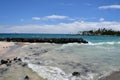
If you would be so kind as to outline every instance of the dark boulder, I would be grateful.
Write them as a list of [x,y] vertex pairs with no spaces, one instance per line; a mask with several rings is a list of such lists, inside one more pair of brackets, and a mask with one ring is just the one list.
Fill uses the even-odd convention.
[[75,76],[80,76],[80,72],[73,72],[72,75]]
[[17,57],[13,59],[16,63],[17,62],[22,61],[21,58],[17,58]]
[[21,58],[16,59],[19,61],[22,61]]
[[6,60],[1,60],[1,64],[7,64],[9,62]]
[[24,80],[29,80],[29,76],[27,74],[24,78]]
[[12,60],[17,61],[17,57]]

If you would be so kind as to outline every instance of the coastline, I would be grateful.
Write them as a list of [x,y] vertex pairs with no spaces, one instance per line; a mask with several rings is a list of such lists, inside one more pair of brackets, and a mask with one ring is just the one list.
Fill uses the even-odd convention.
[[[49,60],[48,56],[55,57],[53,55],[56,55],[54,52],[52,56],[49,52],[47,54],[47,51],[52,51],[51,50],[51,49],[47,49],[47,45],[49,44],[50,45],[55,45],[57,44],[44,43],[34,43],[18,42],[0,42],[0,48],[1,54],[0,52],[0,57],[3,57],[0,59],[12,59],[16,57],[19,57],[24,60],[25,57],[28,61],[30,57],[32,59],[31,55],[35,57],[37,57],[35,58],[36,60],[40,57],[36,58],[38,57],[36,56],[44,54],[41,58],[44,56],[46,56],[48,59]],[[32,70],[32,67],[29,66],[23,67],[19,64],[23,63],[27,63],[24,61],[20,62],[13,62],[9,67],[5,65],[0,65],[0,69],[3,70],[3,68],[7,68],[8,70],[4,72],[6,73],[0,74],[0,80],[17,80],[16,77],[22,79],[27,75],[32,77],[29,77],[33,80],[43,80],[46,78],[44,77],[43,76],[48,76],[47,75],[50,73],[47,74],[41,75],[43,72],[39,74],[38,75],[37,71],[40,72],[37,70],[41,69],[40,71],[44,71],[45,70],[49,72],[49,69],[51,73],[54,74],[56,73],[57,75],[54,75],[60,78],[58,75],[59,74],[61,74],[65,76],[67,75],[63,73],[65,72],[60,71],[63,70],[60,68],[62,70],[59,70],[59,68],[52,67],[48,66],[42,66],[39,68],[36,67],[36,70]],[[113,73],[107,76],[101,78],[98,80],[117,80],[120,76],[120,72],[113,72]],[[65,64],[70,64],[71,67],[73,64],[73,66],[77,64],[77,65],[81,65],[82,64],[71,62],[73,63],[67,63]],[[38,50],[39,50],[41,50],[39,51],[42,53],[38,54],[38,52],[34,52]],[[42,64],[45,65],[41,62],[40,63],[36,63],[40,65]],[[55,71],[58,71],[57,70],[62,72],[60,73]],[[57,57],[61,57],[58,55],[57,54],[56,59]],[[50,61],[46,63],[48,64],[52,62],[50,62]],[[28,53],[29,53],[29,57],[28,57]],[[70,80],[68,79],[64,78],[67,80]],[[87,76],[89,77],[92,75]],[[7,78],[12,77],[9,79]],[[34,64],[33,67],[35,67]],[[25,54],[26,53],[27,53],[27,55]],[[67,56],[66,59],[67,61]],[[64,58],[59,58],[62,59]],[[62,80],[63,78],[61,77]],[[52,46],[50,47],[52,48]],[[54,46],[53,48],[55,48]],[[27,50],[28,52],[26,52]],[[42,76],[42,77],[40,76],[42,75]],[[92,78],[90,79],[92,80]],[[59,79],[57,79],[59,80],[61,79]],[[72,80],[74,80],[73,78]],[[54,60],[55,58],[53,59]],[[87,72],[87,69],[86,70]],[[15,74],[16,73],[18,74]]]
[[24,45],[29,43],[12,42],[0,42],[0,53],[1,51],[0,56],[0,60],[9,60],[7,59],[11,60],[11,63],[6,64],[2,64],[0,61],[0,80],[19,80],[17,79],[22,80],[24,80],[25,76],[28,76],[30,80],[45,80],[41,77],[35,72],[27,66],[23,66],[23,64],[26,64],[22,61],[14,61],[14,60],[17,56],[18,58],[20,54],[15,50],[18,48],[20,48]]

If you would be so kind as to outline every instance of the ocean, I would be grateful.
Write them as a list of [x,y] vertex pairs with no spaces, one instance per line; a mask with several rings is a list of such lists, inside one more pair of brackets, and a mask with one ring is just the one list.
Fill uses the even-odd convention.
[[26,34],[28,33],[24,34],[26,33],[19,34],[21,33],[0,33],[0,38],[82,38],[90,42],[94,42],[92,43],[99,42],[119,42],[120,40],[120,36],[82,36],[78,35],[66,34],[31,34],[33,33],[29,34],[30,33]]
[[[19,49],[19,51],[21,54],[22,55],[19,55],[23,57],[23,61],[28,63],[28,65],[32,70],[36,72],[41,76],[49,80],[98,80],[98,79],[111,73],[114,71],[119,71],[120,69],[120,36],[80,36],[76,35],[60,34],[0,34],[0,38],[4,38],[8,37],[15,38],[82,38],[88,41],[90,43],[86,44],[73,43],[63,44],[57,44],[51,43],[53,44],[47,43],[33,43],[29,45],[23,46],[23,48]],[[73,71],[74,72],[79,72],[80,74],[80,76],[72,76]]]

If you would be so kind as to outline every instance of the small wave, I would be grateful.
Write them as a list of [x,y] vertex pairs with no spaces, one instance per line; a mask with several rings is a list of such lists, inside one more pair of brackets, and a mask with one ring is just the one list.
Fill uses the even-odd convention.
[[63,43],[62,48],[75,46],[88,45],[97,45],[95,46],[100,45],[120,45],[120,42],[99,42],[95,43],[91,42],[88,42],[88,44],[85,44],[81,43],[83,44],[77,43],[72,43],[64,44]]
[[117,45],[118,44],[119,46],[120,42],[101,42],[95,43],[89,42],[88,45]]
[[94,77],[98,75],[94,73],[89,73],[85,75],[80,74],[82,75],[78,77],[74,76],[71,75],[73,74],[67,74],[62,70],[60,68],[48,66],[42,66],[34,64],[28,64],[28,67],[32,69],[33,71],[37,72],[39,76],[43,77],[44,79],[51,80],[95,80]]
[[67,47],[70,46],[68,47],[73,46],[78,46],[82,44],[79,43],[66,43],[68,44],[63,44],[62,47],[65,48],[63,47]]
[[60,69],[56,67],[46,66],[40,66],[33,64],[28,64],[28,67],[32,69],[32,70],[36,72],[42,77],[45,79],[50,80],[68,80],[67,76],[64,71],[63,71]]

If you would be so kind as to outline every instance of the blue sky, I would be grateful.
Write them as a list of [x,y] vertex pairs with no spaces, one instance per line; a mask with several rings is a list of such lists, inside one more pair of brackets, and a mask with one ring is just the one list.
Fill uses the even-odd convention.
[[[85,30],[90,29],[102,27],[100,26],[107,27],[109,26],[114,29],[115,26],[114,25],[118,26],[115,28],[116,30],[120,30],[120,0],[0,0],[0,32],[22,32],[27,33],[25,32],[32,33],[38,32],[37,33],[58,33],[63,33],[62,31],[67,32],[65,33],[74,32],[72,33],[77,32],[78,28],[80,30]],[[53,31],[48,31],[46,31],[50,29],[48,28],[53,29]],[[55,30],[57,30],[57,28],[62,30],[54,31]],[[30,30],[25,30],[26,28]],[[69,26],[73,26],[73,27],[69,27]],[[85,26],[88,25],[88,27]],[[42,30],[37,30],[40,29]],[[73,32],[72,29],[74,30]],[[74,29],[72,28],[76,28]],[[42,27],[43,26],[45,27]],[[59,27],[60,26],[62,27]],[[79,27],[76,27],[77,26]],[[89,27],[90,26],[92,27]]]

